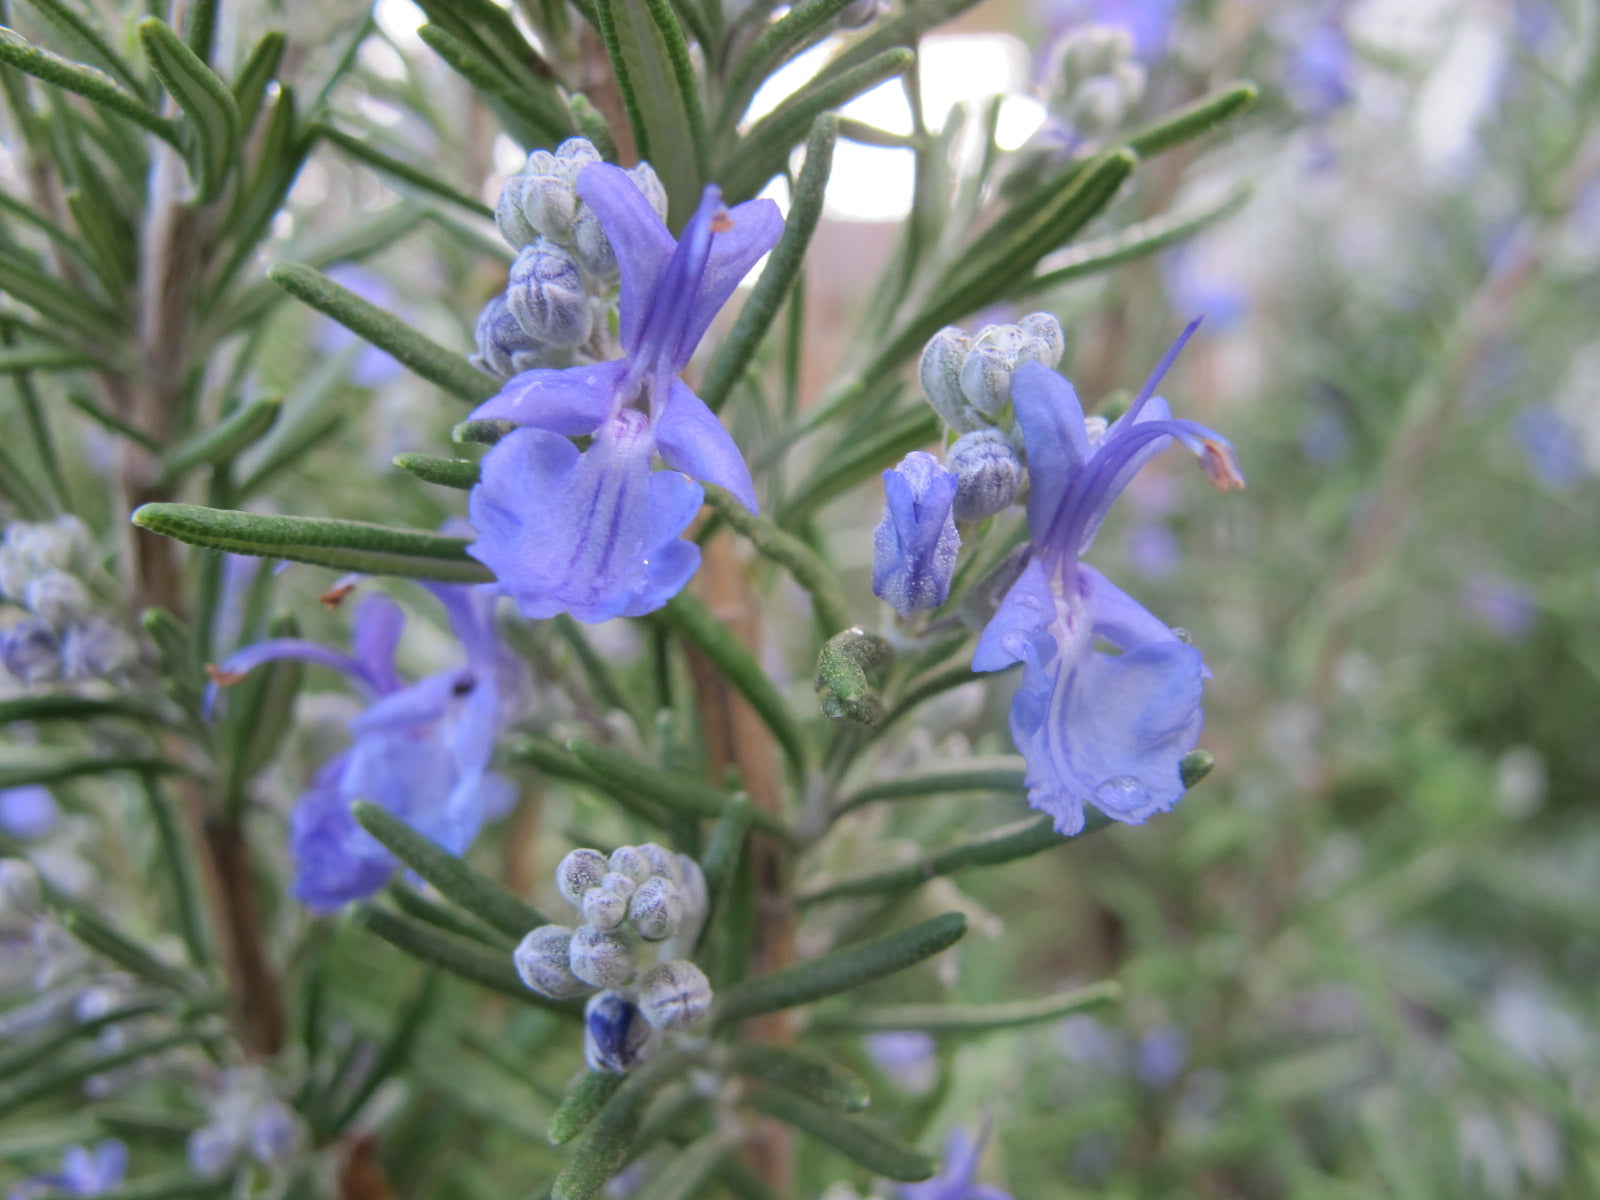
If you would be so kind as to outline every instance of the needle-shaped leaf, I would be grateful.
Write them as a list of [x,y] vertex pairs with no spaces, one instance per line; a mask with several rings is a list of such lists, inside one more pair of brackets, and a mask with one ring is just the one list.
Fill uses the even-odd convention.
[[219,466],[228,463],[267,434],[275,424],[282,409],[282,401],[276,397],[266,397],[241,405],[217,424],[173,448],[167,458],[163,479],[167,482],[175,481],[201,465]]
[[796,1092],[825,1107],[851,1112],[867,1107],[870,1097],[866,1083],[854,1072],[815,1052],[798,1047],[751,1041],[737,1046],[733,1054],[733,1069],[740,1074]]
[[612,1098],[624,1081],[624,1076],[598,1071],[588,1071],[571,1086],[550,1120],[548,1138],[552,1145],[562,1145],[578,1135]]
[[818,1013],[810,1026],[818,1031],[866,1032],[920,1031],[940,1035],[961,1036],[1040,1023],[1121,1002],[1124,988],[1115,981],[1104,981],[1040,999],[981,1005],[954,1004],[855,1006],[832,1013]]
[[337,519],[273,516],[175,503],[154,503],[141,506],[131,517],[136,525],[193,545],[242,554],[285,559],[349,571],[456,582],[487,582],[492,578],[486,568],[466,555],[467,540],[447,535]]
[[143,99],[119,87],[109,76],[99,69],[69,60],[35,46],[11,29],[0,26],[0,61],[45,82],[82,96],[107,111],[137,124],[181,150],[181,137],[176,123],[161,116],[148,106]]
[[211,202],[221,193],[237,161],[240,132],[240,115],[233,93],[226,84],[179,35],[158,18],[149,17],[138,24],[138,35],[145,57],[162,84],[186,115],[193,142],[187,152],[202,203]]
[[934,1174],[936,1164],[930,1156],[901,1142],[886,1131],[863,1119],[844,1115],[793,1092],[775,1088],[765,1088],[753,1092],[746,1100],[751,1106],[808,1134],[876,1174],[898,1181],[913,1182],[928,1179]]
[[462,459],[448,459],[411,452],[406,452],[395,456],[393,460],[395,466],[415,477],[426,482],[461,490],[469,490],[479,482],[481,472],[479,462]]

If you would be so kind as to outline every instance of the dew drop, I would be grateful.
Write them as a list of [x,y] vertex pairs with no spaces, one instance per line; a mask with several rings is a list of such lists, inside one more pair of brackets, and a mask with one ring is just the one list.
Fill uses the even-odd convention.
[[1094,789],[1093,798],[1095,805],[1113,816],[1126,811],[1137,810],[1149,801],[1149,791],[1137,778],[1123,775],[1112,777],[1102,782]]

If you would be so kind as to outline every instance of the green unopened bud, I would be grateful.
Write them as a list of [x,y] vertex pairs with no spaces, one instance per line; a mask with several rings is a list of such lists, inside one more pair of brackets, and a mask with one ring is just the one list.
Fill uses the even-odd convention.
[[1192,787],[1206,777],[1212,770],[1215,765],[1215,757],[1209,752],[1202,750],[1195,750],[1184,756],[1179,763],[1180,780],[1186,789]]
[[709,980],[699,968],[687,960],[674,960],[657,964],[642,976],[639,985],[638,1007],[647,1022],[658,1030],[675,1031],[690,1027],[703,1018],[709,1010],[713,999],[713,992]]
[[576,907],[581,907],[584,895],[590,890],[599,886],[608,869],[607,859],[596,850],[583,848],[570,852],[558,866],[556,873],[556,883],[564,898]]
[[572,974],[579,979],[596,987],[615,988],[623,986],[633,978],[637,970],[633,948],[629,941],[619,934],[585,925],[572,934],[569,950],[569,964]]
[[814,685],[822,712],[831,719],[874,726],[883,716],[882,706],[872,687],[893,659],[892,646],[880,636],[855,627],[835,635],[826,642],[819,656]]
[[660,941],[671,937],[678,930],[685,913],[684,899],[676,883],[660,876],[653,876],[638,888],[629,901],[629,916],[634,927],[646,941]]
[[514,964],[520,978],[531,990],[554,999],[565,999],[588,992],[588,986],[574,975],[570,967],[570,944],[575,931],[569,927],[545,924],[527,934],[513,953]]

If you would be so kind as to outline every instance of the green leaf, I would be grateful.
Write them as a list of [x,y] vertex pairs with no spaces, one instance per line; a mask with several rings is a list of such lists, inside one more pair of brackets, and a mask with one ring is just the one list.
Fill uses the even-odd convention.
[[1158,120],[1131,135],[1127,140],[1128,147],[1141,157],[1150,157],[1194,139],[1241,114],[1253,106],[1259,95],[1254,84],[1241,81]]
[[[228,750],[222,784],[222,806],[225,816],[241,819],[246,811],[251,781],[275,758],[293,723],[295,706],[305,675],[304,662],[284,659],[260,665],[243,679],[227,688],[220,731]],[[274,621],[269,632],[272,637],[297,637],[299,629],[292,617]]]
[[240,130],[245,133],[251,130],[265,100],[267,89],[276,75],[282,60],[287,42],[286,36],[281,31],[273,30],[263,35],[255,45],[238,73],[233,86],[234,100],[239,112]]
[[381,1085],[410,1061],[423,1029],[436,1006],[438,995],[438,975],[429,972],[409,1004],[398,1015],[392,1032],[369,1071],[333,1118],[326,1133],[336,1136],[348,1128]]
[[528,763],[551,776],[579,783],[613,799],[638,817],[662,829],[669,828],[670,816],[651,800],[639,795],[630,788],[621,787],[600,776],[564,748],[537,737],[529,737],[518,743],[512,750],[512,757]]
[[757,1042],[738,1045],[733,1051],[733,1068],[738,1073],[797,1093],[828,1108],[851,1112],[866,1108],[871,1097],[866,1084],[857,1074],[817,1053],[798,1047]]
[[830,21],[851,4],[853,0],[802,0],[791,6],[782,18],[768,26],[750,47],[741,55],[728,80],[719,112],[718,127],[727,130],[735,127],[763,82],[780,66],[826,35],[830,30]]
[[937,1166],[931,1157],[897,1140],[885,1131],[859,1118],[846,1116],[792,1092],[769,1088],[755,1091],[745,1099],[748,1104],[759,1111],[793,1126],[822,1142],[874,1173],[896,1181],[914,1182],[931,1178]]
[[[667,809],[694,817],[716,819],[724,813],[732,798],[725,790],[695,778],[641,763],[622,753],[579,739],[568,742],[568,749],[600,779],[616,787],[627,789],[652,800]],[[782,822],[766,812],[755,810],[750,815],[757,826],[791,844],[794,836]]]
[[885,936],[854,944],[774,972],[738,984],[718,995],[715,1024],[722,1029],[754,1016],[806,1004],[868,983],[905,969],[950,947],[966,933],[966,917],[953,911]]
[[141,777],[141,786],[161,857],[161,869],[170,889],[177,916],[177,924],[192,965],[203,968],[210,964],[210,953],[204,911],[197,874],[199,858],[183,827],[182,813],[175,802],[159,787],[154,776],[146,774]]
[[883,710],[874,686],[892,660],[893,648],[886,639],[858,628],[850,628],[830,638],[819,654],[814,684],[821,710],[826,717],[866,726],[878,725],[883,719]]
[[444,348],[389,313],[368,302],[310,267],[295,263],[279,263],[268,271],[269,278],[289,293],[389,354],[419,375],[468,403],[478,403],[499,391],[500,381],[474,367],[464,357]]
[[0,725],[18,722],[33,722],[53,720],[81,721],[99,718],[122,717],[159,723],[163,718],[143,699],[127,695],[119,695],[101,698],[64,693],[42,693],[8,698],[0,701]]
[[148,772],[167,773],[185,770],[181,765],[166,759],[133,755],[98,756],[73,750],[63,750],[47,753],[34,752],[0,761],[0,790],[31,785],[52,785],[77,778],[127,772]]
[[418,28],[418,36],[454,70],[481,92],[500,113],[517,139],[525,145],[545,145],[570,135],[572,128],[570,119],[548,88],[535,87],[527,76],[514,83],[497,66],[440,25],[429,23]]
[[979,0],[921,0],[905,7],[901,13],[889,20],[876,23],[866,35],[855,41],[828,63],[819,75],[819,79],[835,76],[892,47],[914,47],[923,35],[975,5]]
[[193,130],[193,145],[188,156],[196,178],[200,203],[208,203],[221,194],[237,161],[241,118],[233,94],[226,84],[178,34],[156,17],[149,17],[138,23],[137,32],[144,54],[161,83],[187,116],[189,129]]
[[91,1076],[103,1074],[192,1041],[194,1036],[186,1031],[158,1037],[144,1039],[116,1050],[58,1059],[48,1063],[43,1070],[19,1077],[0,1086],[0,1118],[39,1099],[78,1085]]
[[1195,750],[1184,756],[1179,763],[1180,779],[1185,789],[1192,788],[1212,772],[1216,761],[1214,755],[1204,750]]
[[1078,244],[1063,252],[1052,269],[1022,281],[1008,293],[1014,298],[1039,294],[1076,279],[1103,272],[1115,266],[1142,258],[1185,240],[1209,224],[1234,214],[1244,207],[1252,195],[1252,188],[1245,186],[1234,191],[1222,201],[1197,212],[1168,214],[1132,225],[1115,233]]
[[0,246],[0,290],[12,298],[33,308],[50,321],[58,322],[81,336],[102,343],[107,340],[107,332],[121,328],[120,318],[84,295],[82,291],[60,282],[9,247]]
[[856,1006],[833,1013],[817,1013],[810,1026],[820,1032],[889,1032],[907,1030],[958,1036],[1008,1029],[1059,1019],[1072,1014],[1119,1003],[1123,997],[1123,987],[1115,981],[1105,981],[1040,999],[981,1005],[952,1004]]
[[1026,768],[1023,759],[1018,754],[974,757],[951,762],[870,785],[852,794],[839,805],[836,811],[839,815],[875,801],[930,797],[952,793],[991,792],[1021,796],[1025,787]]
[[395,456],[393,462],[395,466],[423,481],[460,490],[469,490],[480,481],[480,466],[476,461],[460,459],[448,459],[410,452],[406,452]]
[[96,27],[61,0],[25,0],[29,5],[55,26],[72,44],[73,53],[80,55],[93,66],[115,76],[121,85],[137,95],[145,94],[145,84],[135,76],[128,64],[119,56]]
[[63,196],[64,201],[82,238],[82,249],[92,264],[96,276],[111,295],[122,295],[137,278],[138,251],[134,232],[121,213],[106,203],[104,194],[73,187]]
[[548,1137],[551,1145],[562,1145],[578,1135],[606,1105],[624,1083],[624,1076],[590,1070],[583,1075],[571,1087],[550,1119]]
[[113,1025],[163,1011],[167,1005],[162,1002],[147,1000],[123,1005],[108,1013],[82,1021],[68,1018],[70,1023],[43,1036],[26,1041],[20,1036],[9,1039],[4,1053],[0,1053],[0,1080],[8,1080],[38,1063],[58,1058],[61,1052],[81,1038],[88,1038]]
[[138,526],[193,545],[236,553],[284,559],[362,573],[462,582],[486,582],[493,578],[486,569],[466,554],[467,540],[446,535],[339,519],[273,516],[174,503],[154,503],[141,506],[130,518]]
[[666,0],[596,0],[597,21],[634,134],[639,157],[649,160],[661,179],[669,199],[669,223],[675,228],[684,225],[698,201],[704,175],[702,157],[706,134],[698,90],[680,27]]
[[552,1200],[591,1200],[626,1162],[637,1141],[645,1109],[663,1086],[688,1070],[689,1060],[680,1053],[667,1050],[629,1074],[604,1107],[589,1123],[576,1143],[566,1165],[557,1178],[551,1192]]
[[492,218],[495,212],[490,206],[461,192],[424,171],[380,152],[368,144],[369,134],[358,138],[325,123],[316,127],[320,136],[376,170],[431,195],[442,199],[478,216]]
[[185,972],[165,962],[97,915],[85,909],[73,908],[65,914],[64,925],[83,944],[156,987],[182,995],[198,995],[197,981]]
[[810,595],[817,624],[829,635],[850,625],[849,610],[842,586],[833,569],[803,541],[780,528],[772,520],[752,514],[735,497],[712,484],[706,489],[705,498],[707,504],[765,557],[788,570],[793,579]]
[[656,614],[656,618],[694,643],[749,702],[780,743],[796,773],[803,773],[807,755],[802,735],[783,698],[763,668],[722,622],[716,620],[698,599],[681,591]]
[[228,463],[267,434],[274,427],[282,408],[282,400],[276,397],[266,397],[240,406],[214,426],[181,443],[169,452],[161,482],[168,484],[174,483],[195,468],[204,465],[218,467]]
[[633,1195],[639,1200],[699,1200],[706,1195],[706,1188],[726,1158],[739,1144],[743,1134],[735,1130],[723,1130],[707,1134],[683,1148],[661,1165]]
[[47,83],[82,96],[112,114],[134,122],[181,151],[181,138],[176,123],[159,115],[140,98],[118,87],[110,77],[98,69],[71,61],[35,46],[9,28],[0,27],[0,61]]
[[[901,891],[915,887],[929,879],[974,867],[998,865],[1064,845],[1073,840],[1056,833],[1052,817],[1042,817],[1007,825],[924,856],[916,861],[870,875],[846,880],[800,895],[796,901],[802,905],[830,899]],[[1111,823],[1110,819],[1097,812],[1091,812],[1079,837],[1099,831]]]
[[738,203],[755,195],[774,176],[783,170],[793,146],[808,131],[816,117],[829,110],[836,109],[885,80],[908,71],[915,63],[915,53],[903,48],[888,51],[828,81],[815,80],[751,128],[729,160],[723,163],[718,173],[724,181],[724,191],[729,203]]
[[756,284],[744,304],[730,334],[714,358],[698,391],[701,398],[714,412],[720,410],[732,388],[745,371],[799,275],[802,260],[821,213],[825,190],[830,174],[838,126],[837,114],[822,114],[812,123],[804,159],[782,234]]
[[212,52],[219,0],[194,0],[189,11],[186,29],[187,45],[202,62],[209,60]]
[[215,1180],[199,1179],[186,1170],[179,1172],[170,1172],[123,1187],[106,1190],[98,1193],[98,1200],[182,1200],[193,1197],[217,1197],[219,1184]]
[[367,801],[357,801],[352,811],[362,826],[409,867],[451,901],[510,938],[518,940],[536,927],[547,924],[549,920],[498,881],[483,875],[390,812]]
[[580,1011],[566,1003],[551,1000],[528,989],[517,975],[509,953],[495,953],[480,945],[441,933],[421,922],[366,903],[359,903],[351,911],[356,923],[418,960],[449,972],[480,986],[540,1008],[580,1020]]
[[701,861],[714,913],[727,900],[726,891],[733,877],[745,844],[745,836],[753,820],[754,808],[746,794],[738,793],[730,797],[707,842]]
[[466,938],[497,952],[512,952],[514,940],[460,910],[437,902],[423,895],[407,882],[398,882],[390,885],[387,894],[401,912],[453,935]]

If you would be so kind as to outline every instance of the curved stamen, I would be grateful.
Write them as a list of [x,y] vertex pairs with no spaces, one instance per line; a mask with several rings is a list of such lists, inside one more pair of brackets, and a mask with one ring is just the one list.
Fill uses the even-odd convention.
[[1134,423],[1143,407],[1154,395],[1162,380],[1201,323],[1204,317],[1198,317],[1188,324],[1162,357],[1118,422],[1129,426]]
[[708,184],[653,292],[650,312],[643,323],[637,351],[631,358],[625,389],[631,396],[648,377],[652,385],[651,414],[654,420],[657,406],[663,402],[672,378],[679,371],[684,333],[709,259],[716,214],[722,208],[720,188]]

